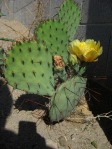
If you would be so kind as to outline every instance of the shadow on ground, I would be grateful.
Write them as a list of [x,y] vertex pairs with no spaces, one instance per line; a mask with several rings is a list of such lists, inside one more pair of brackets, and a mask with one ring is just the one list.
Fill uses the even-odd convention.
[[13,104],[13,100],[12,99],[11,94],[6,84],[5,86],[3,81],[0,81],[0,148],[3,149],[53,149],[50,147],[46,146],[46,143],[44,138],[36,132],[36,124],[33,122],[29,122],[21,121],[19,122],[19,126],[18,135],[13,132],[9,130],[5,129],[5,125],[7,121],[8,116],[10,116],[11,110]]
[[[112,116],[112,94],[111,92],[100,85],[93,81],[89,80],[87,84],[87,88],[89,92],[86,96],[86,97],[89,107],[92,112],[94,116],[101,115],[97,120],[100,126],[103,130],[107,138],[110,142],[112,145],[112,118],[111,120]],[[109,114],[106,114],[107,113]],[[102,116],[104,117],[101,117]]]
[[40,109],[47,110],[47,105],[49,102],[50,101],[46,98],[38,95],[32,94],[24,94],[26,95],[21,95],[17,100],[15,104],[15,107],[19,110],[27,110],[25,111],[30,110]]

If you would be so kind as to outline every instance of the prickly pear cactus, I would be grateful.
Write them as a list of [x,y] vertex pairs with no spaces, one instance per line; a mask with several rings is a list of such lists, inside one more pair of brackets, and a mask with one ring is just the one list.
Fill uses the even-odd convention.
[[59,18],[60,22],[63,22],[64,26],[67,30],[67,35],[69,36],[69,40],[72,41],[74,39],[74,35],[75,35],[77,29],[80,22],[81,15],[80,14],[80,10],[76,3],[75,4],[73,0],[65,0],[65,2],[61,5],[58,15],[58,20]]
[[76,76],[72,78],[61,84],[52,97],[50,103],[51,107],[50,108],[49,116],[51,121],[59,121],[63,119],[69,115],[70,115],[70,114],[75,108],[80,99],[84,93],[84,92],[86,85],[86,79],[83,78],[78,76]]
[[48,47],[49,51],[53,56],[56,55],[60,55],[63,59],[65,63],[68,61],[68,51],[67,53],[68,39],[67,31],[64,27],[63,23],[57,20],[50,20],[46,21],[38,26],[38,28],[36,28],[35,33],[35,34],[37,41],[41,41],[45,42],[47,47]]
[[[68,52],[67,48],[70,40],[73,40],[76,30],[79,24],[80,18],[80,11],[78,7],[73,0],[66,0],[62,5],[59,11],[57,20],[50,20],[42,22],[35,30],[35,41],[25,41],[21,43],[16,43],[7,54],[5,60],[4,69],[4,73],[5,77],[9,84],[18,89],[23,90],[27,92],[46,96],[46,95],[51,97],[50,106],[49,116],[51,121],[59,121],[63,119],[68,116],[75,107],[80,99],[84,92],[84,89],[86,85],[86,80],[79,75],[68,77],[70,76],[66,69],[68,66]],[[0,66],[4,63],[0,52]],[[54,63],[53,58],[56,58],[56,63]]]
[[27,42],[19,43],[12,47],[12,48],[8,53],[7,57],[6,57],[4,74],[6,79],[7,79],[9,84],[13,86],[15,88],[26,91],[30,93],[33,93],[41,95],[47,95],[51,96],[54,90],[54,81],[52,67],[52,57],[45,45],[41,43],[36,44],[38,43],[35,41],[31,41]]

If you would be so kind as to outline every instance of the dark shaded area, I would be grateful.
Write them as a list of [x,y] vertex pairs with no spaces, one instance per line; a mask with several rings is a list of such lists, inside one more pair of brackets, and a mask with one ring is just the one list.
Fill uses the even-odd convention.
[[49,103],[49,99],[45,97],[33,94],[24,94],[26,95],[21,95],[17,100],[15,104],[16,109],[20,110],[19,111],[23,110],[27,111],[31,110],[29,111],[33,111],[37,109],[41,109],[45,111],[43,116],[42,118],[44,121],[46,125],[53,125],[57,123],[55,123],[50,121],[48,107]]
[[55,124],[63,122],[64,119],[63,119],[59,121],[54,121],[52,122],[49,117],[49,111],[47,109],[45,116],[44,114],[43,119],[46,125],[55,125]]
[[[87,94],[86,95],[87,102],[89,106],[89,107],[92,112],[94,116],[100,115],[104,117],[97,118],[97,120],[99,124],[100,125],[111,144],[112,144],[112,119],[111,121],[112,117],[112,92],[111,92],[100,85],[96,83],[96,81],[89,80],[87,84],[87,86],[89,93]],[[106,114],[107,113],[109,114]],[[106,117],[107,116],[109,117]]]
[[82,13],[81,25],[79,29],[77,34],[79,39],[93,39],[97,41],[100,41],[103,48],[103,54],[100,56],[98,61],[94,63],[91,63],[88,68],[88,73],[89,77],[94,75],[95,76],[99,77],[100,76],[106,76],[110,77],[110,72],[112,77],[111,69],[112,65],[111,58],[112,60],[112,43],[111,45],[112,37],[112,1],[110,0],[83,0],[82,5]]
[[18,149],[20,148],[21,149],[53,149],[53,148],[46,146],[45,140],[42,136],[37,133],[36,132],[36,124],[32,122],[25,122],[23,121],[19,123],[19,127],[18,142]]
[[[92,23],[96,24],[105,23],[111,23],[112,21],[112,1],[110,0],[83,0],[83,6],[82,17],[82,21],[80,22],[85,23],[92,24]],[[89,6],[89,11],[88,11],[87,7],[88,9],[88,4]],[[89,14],[89,18],[88,20],[88,16]]]
[[100,41],[101,45],[103,48],[103,52],[101,56],[99,57],[97,62],[91,63],[88,65],[87,73],[88,77],[94,77],[92,76],[101,77],[106,77],[108,74],[107,69],[108,61],[108,57],[110,45],[111,33],[112,26],[96,25],[87,25],[87,29],[86,36],[87,39],[94,39],[96,41]]
[[[10,114],[13,103],[11,94],[7,86],[4,81],[0,80],[0,149],[53,149],[50,147],[46,146],[46,143],[44,138],[36,132],[36,124],[32,122],[30,122],[20,121],[19,126],[18,135],[13,132],[9,130],[5,129],[5,125],[8,117]],[[27,96],[30,98],[28,95]]]
[[17,100],[15,104],[15,107],[19,110],[27,110],[25,111],[30,110],[32,111],[36,109],[40,109],[47,110],[47,106],[45,106],[49,103],[49,99],[38,95],[32,94],[24,94],[26,95],[21,95]]
[[[94,115],[95,116],[105,113],[108,113],[107,118],[105,116],[97,120],[102,129],[110,142],[112,145],[112,120],[109,119],[109,117],[112,118],[111,114],[112,114],[112,87],[112,75],[110,75],[110,69],[112,69],[112,60],[110,55],[112,54],[111,47],[111,43],[112,35],[111,37],[112,29],[112,1],[110,0],[84,0],[83,7],[83,15],[82,24],[85,24],[86,30],[86,39],[93,39],[97,41],[100,41],[102,46],[103,46],[103,53],[99,59],[98,62],[89,64],[87,72],[88,78],[87,88],[89,89],[89,92],[86,98],[90,109]],[[87,3],[88,5],[88,10],[87,7]]]
[[0,80],[0,129],[1,131],[4,127],[6,122],[6,118],[10,115],[12,104],[13,104],[11,94],[7,86],[8,85],[4,85],[7,84],[2,80]]
[[99,84],[103,87],[105,88],[103,89],[106,89],[112,93],[112,77],[108,76],[107,77],[103,79],[99,78],[98,78],[97,82],[98,80],[98,84]]
[[19,111],[23,110],[27,111],[31,110],[29,111],[33,111],[37,109],[41,109],[45,111],[44,113],[45,113],[42,118],[44,121],[46,125],[55,125],[55,124],[63,121],[63,120],[56,122],[52,122],[49,117],[49,112],[48,108],[49,104],[49,100],[48,98],[33,94],[24,94],[26,95],[21,95],[17,100],[15,104],[16,109],[20,110]]

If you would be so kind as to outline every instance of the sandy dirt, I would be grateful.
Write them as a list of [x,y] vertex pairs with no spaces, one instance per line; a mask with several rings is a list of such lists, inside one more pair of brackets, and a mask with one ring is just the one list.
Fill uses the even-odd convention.
[[[112,106],[111,99],[111,94],[100,86],[95,83],[89,83],[89,89],[91,89],[91,93],[87,97],[83,97],[77,107],[75,112],[69,117],[65,120],[59,123],[54,124],[51,125],[46,117],[44,117],[46,110],[46,106],[47,100],[43,99],[37,95],[26,94],[25,92],[18,90],[14,90],[11,86],[6,84],[3,78],[1,78],[0,85],[0,144],[0,148],[11,149],[96,149],[112,149],[111,143],[112,139],[112,135],[111,129],[112,123],[110,119],[110,115],[103,115],[102,118],[96,119],[95,116],[111,111]],[[14,21],[10,21],[0,19],[0,25],[2,25],[2,30],[0,27],[0,38],[5,37],[3,38],[20,39],[24,36],[19,34],[23,28],[25,37],[29,36],[28,35],[28,30],[22,25],[16,21],[16,26]],[[0,44],[6,51],[11,46],[11,42],[1,41]],[[43,106],[39,106],[38,102],[39,103]],[[105,119],[104,116],[108,116]],[[95,92],[92,91],[95,89]],[[12,26],[10,27],[7,26]]]

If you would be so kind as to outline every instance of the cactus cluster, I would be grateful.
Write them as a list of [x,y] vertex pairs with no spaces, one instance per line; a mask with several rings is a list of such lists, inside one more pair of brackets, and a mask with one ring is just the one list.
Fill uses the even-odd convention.
[[[73,39],[80,20],[80,12],[79,7],[75,4],[73,0],[66,0],[61,6],[58,14],[58,18],[55,20],[51,19],[40,23],[40,24],[35,30],[35,40],[31,41],[25,41],[21,43],[16,43],[16,45],[13,45],[11,49],[6,56],[4,73],[5,77],[10,85],[21,90],[27,91],[27,92],[46,96],[46,95],[51,97],[49,115],[51,121],[59,121],[69,115],[75,107],[83,94],[86,83],[86,80],[79,75],[74,76],[70,77],[66,69],[68,62],[68,53],[67,49],[69,41]],[[60,56],[64,62],[63,68],[54,68],[53,59],[55,55]],[[57,81],[57,77],[59,80]]]

